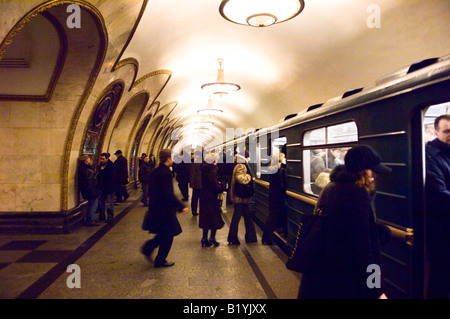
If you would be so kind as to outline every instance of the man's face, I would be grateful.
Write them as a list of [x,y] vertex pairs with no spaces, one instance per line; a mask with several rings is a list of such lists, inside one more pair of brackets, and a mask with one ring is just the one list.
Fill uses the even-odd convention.
[[436,135],[438,139],[442,142],[447,144],[450,145],[450,121],[443,119],[441,119],[438,124],[439,124],[439,130],[436,131]]
[[100,161],[102,164],[106,164],[108,160],[106,157],[102,156],[100,156]]

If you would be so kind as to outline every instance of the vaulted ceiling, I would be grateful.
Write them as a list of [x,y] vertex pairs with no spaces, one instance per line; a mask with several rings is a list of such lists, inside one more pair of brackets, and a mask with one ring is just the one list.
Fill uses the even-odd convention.
[[[273,125],[289,114],[300,112],[311,105],[324,102],[349,90],[370,85],[379,78],[400,68],[426,58],[442,56],[450,52],[450,2],[446,0],[313,0],[305,0],[305,9],[294,19],[270,27],[260,28],[238,25],[225,20],[219,13],[220,0],[150,0],[138,27],[122,58],[133,57],[139,61],[138,77],[156,70],[167,69],[173,72],[171,79],[158,98],[162,105],[175,101],[179,103],[170,117],[182,116],[177,124],[183,124],[184,136],[183,143],[189,144],[192,124],[200,118],[196,111],[207,106],[209,96],[200,87],[205,83],[214,82],[217,76],[218,58],[224,58],[225,81],[240,84],[241,90],[227,96],[213,97],[213,105],[223,108],[223,114],[213,119],[214,125],[207,134],[225,135],[225,128],[256,128]],[[372,28],[374,20],[379,22],[379,27]]]

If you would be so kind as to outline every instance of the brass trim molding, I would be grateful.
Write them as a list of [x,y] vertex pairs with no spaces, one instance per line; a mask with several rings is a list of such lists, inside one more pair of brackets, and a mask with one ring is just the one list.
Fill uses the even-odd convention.
[[[399,239],[407,244],[411,246],[414,245],[414,232],[412,228],[406,228],[405,230],[388,225],[384,223],[382,223],[390,229],[393,237]],[[317,204],[317,200],[291,191],[286,191],[286,194],[291,197],[307,203],[315,206]],[[260,185],[266,188],[269,188],[270,183],[259,179],[255,179],[255,183]]]
[[[113,72],[124,65],[124,63],[122,62],[121,58],[123,54],[127,48],[133,37],[141,20],[144,13],[149,0],[143,0],[143,5],[142,3],[141,9],[134,25],[127,40],[117,58],[111,70],[111,72]],[[129,61],[125,63],[125,64],[132,63]],[[127,59],[123,60],[124,61],[129,59]],[[137,70],[136,73],[137,75]]]
[[[115,109],[112,111],[113,115],[118,106],[125,90],[125,85],[124,80],[120,79],[110,83],[106,86],[93,105],[94,105],[91,111],[87,122],[84,128],[83,135],[80,146],[79,153],[81,156],[83,153],[84,141],[85,141],[90,124],[98,106],[101,101],[114,89],[116,85],[120,84],[121,86],[120,92],[118,92],[118,97],[113,97],[117,104],[110,106]],[[107,121],[109,122],[104,124],[105,128],[102,128],[103,134],[100,138],[98,145],[99,150],[101,150],[103,146],[106,133],[110,124],[111,124],[112,117]]]
[[[133,67],[134,71],[134,75],[132,80],[131,83],[134,83],[136,79],[139,68],[139,63],[136,58],[131,57],[120,61],[116,66],[111,72],[112,72],[122,67],[127,66],[129,65]],[[132,85],[129,86],[131,87],[127,90],[129,91],[132,89]]]
[[7,47],[12,43],[15,37],[25,25],[38,15],[45,12],[54,7],[63,5],[76,4],[85,9],[91,15],[99,33],[99,48],[97,54],[96,60],[90,74],[83,92],[78,102],[71,120],[66,138],[62,159],[61,180],[61,211],[68,211],[68,180],[70,157],[74,137],[77,125],[83,109],[86,102],[89,97],[102,66],[106,54],[108,41],[108,35],[104,19],[99,10],[94,6],[86,1],[78,0],[51,0],[39,5],[24,15],[12,28],[0,45],[0,59]]
[[104,19],[99,11],[91,5],[82,1],[74,0],[72,1],[59,1],[54,5],[58,5],[63,2],[72,4],[73,3],[78,4],[87,10],[91,14],[99,32],[99,48],[97,54],[96,60],[90,74],[85,88],[72,116],[65,144],[62,165],[62,180],[61,203],[62,210],[68,210],[68,180],[70,157],[74,137],[81,113],[91,93],[102,67],[102,65],[106,55],[108,42],[108,35]]
[[[63,27],[56,17],[44,10],[41,14],[44,18],[48,20],[55,30],[59,39],[60,47],[56,61],[46,92],[42,95],[9,94],[0,94],[0,100],[19,101],[27,101],[46,102],[50,101],[55,88],[64,65],[68,49],[68,41]],[[15,36],[24,28],[26,24],[33,19],[27,19],[25,24],[18,22],[8,34],[0,46],[0,62],[7,49],[14,41]],[[34,14],[33,18],[38,16],[40,14]],[[17,27],[17,31],[13,29]]]
[[[145,102],[142,106],[140,111],[134,122],[133,126],[128,137],[127,142],[125,149],[125,153],[128,157],[130,156],[129,152],[130,146],[134,140],[133,136],[134,137],[137,131],[136,131],[141,118],[144,113],[148,103],[150,99],[150,94],[151,93],[146,90],[142,90],[144,91],[140,91],[135,94],[127,101],[115,123],[119,123],[123,115],[123,113],[129,105],[130,102],[135,98],[140,95],[141,95],[145,94],[146,96]],[[114,128],[111,134],[110,138],[112,137],[114,132],[115,128]],[[111,138],[110,141],[108,142],[111,142]]]

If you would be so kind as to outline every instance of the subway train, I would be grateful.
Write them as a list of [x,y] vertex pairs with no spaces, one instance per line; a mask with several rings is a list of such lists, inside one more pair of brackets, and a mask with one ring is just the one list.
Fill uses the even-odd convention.
[[[298,226],[304,217],[312,214],[322,186],[316,178],[323,171],[329,171],[337,161],[342,160],[346,151],[355,145],[364,144],[371,146],[380,154],[384,164],[392,169],[392,173],[378,177],[375,207],[378,221],[389,227],[392,233],[392,238],[382,251],[383,262],[381,266],[386,285],[386,294],[391,298],[425,298],[427,267],[424,227],[426,216],[424,196],[425,170],[425,144],[429,138],[428,129],[438,115],[450,112],[450,55],[424,60],[403,68],[380,79],[371,86],[345,92],[342,96],[310,107],[305,112],[290,115],[272,127],[257,129],[211,148],[225,152],[229,150],[240,152],[244,146],[247,150],[255,146],[254,158],[250,162],[255,175],[255,192],[251,205],[256,223],[262,227],[268,215],[268,199],[269,177],[267,170],[272,153],[280,151],[287,155],[287,230],[284,234],[276,233],[277,244],[287,253],[291,253],[296,239]],[[325,159],[318,172],[314,157],[319,154]]]

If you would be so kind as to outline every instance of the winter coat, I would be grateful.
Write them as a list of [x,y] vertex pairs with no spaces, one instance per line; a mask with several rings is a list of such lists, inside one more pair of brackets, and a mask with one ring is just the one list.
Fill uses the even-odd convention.
[[99,194],[99,190],[97,180],[95,177],[93,170],[91,166],[83,162],[81,162],[78,169],[78,186],[84,200],[92,200],[98,198]]
[[118,157],[114,163],[114,167],[116,175],[116,184],[119,185],[124,185],[128,184],[128,163],[126,158],[122,155]]
[[147,162],[143,161],[139,168],[138,178],[141,183],[149,183],[150,181],[150,176],[152,172],[152,168],[150,162],[146,163]]
[[221,229],[224,225],[221,214],[222,212],[218,198],[218,194],[225,191],[225,186],[219,182],[217,173],[219,168],[214,164],[201,163],[200,169],[201,167],[202,188],[200,196],[199,227],[203,229]]
[[169,167],[161,163],[158,168],[155,169],[151,176],[149,187],[149,210],[155,215],[154,224],[150,232],[152,233],[161,234],[172,236],[176,236],[182,232],[182,229],[176,216],[177,212],[183,210],[185,207],[177,198],[174,194],[172,173]]
[[284,205],[285,201],[285,197],[287,186],[287,181],[286,170],[285,165],[279,165],[277,168],[275,165],[276,172],[269,175],[269,210],[271,206],[278,207]]
[[450,249],[450,234],[449,230],[450,226],[450,145],[436,139],[426,144],[426,189],[427,211],[427,228],[429,248],[437,255],[442,256],[444,252],[448,257]]
[[194,189],[200,189],[202,188],[202,184],[201,167],[202,163],[198,163],[192,162],[194,163],[190,164],[190,187]]
[[326,215],[323,220],[322,235],[325,241],[320,256],[315,262],[314,270],[304,273],[300,287],[299,298],[337,299],[344,298],[354,299],[361,298],[378,298],[382,293],[382,288],[368,288],[367,283],[368,276],[373,272],[367,272],[367,267],[372,264],[380,265],[380,248],[378,230],[376,224],[373,206],[373,197],[369,196],[366,190],[355,183],[358,175],[344,171],[343,167],[338,165],[339,171],[331,173],[331,181],[320,194],[316,208],[320,207]]
[[109,158],[106,164],[106,165],[102,170],[100,165],[99,167],[98,180],[98,181],[100,188],[101,193],[104,194],[110,194],[114,192],[115,190],[114,183],[115,179],[114,164]]
[[241,155],[237,154],[235,157],[235,161],[236,163],[233,172],[231,186],[230,197],[233,203],[238,204],[249,204],[252,197],[246,198],[242,198],[237,195],[235,191],[235,187],[236,183],[244,184],[253,183],[253,178],[251,174],[251,170],[246,159]]
[[176,180],[181,183],[188,183],[189,181],[189,167],[190,163],[186,163],[183,161],[179,162],[181,163],[175,164],[174,163],[173,169],[176,174]]

